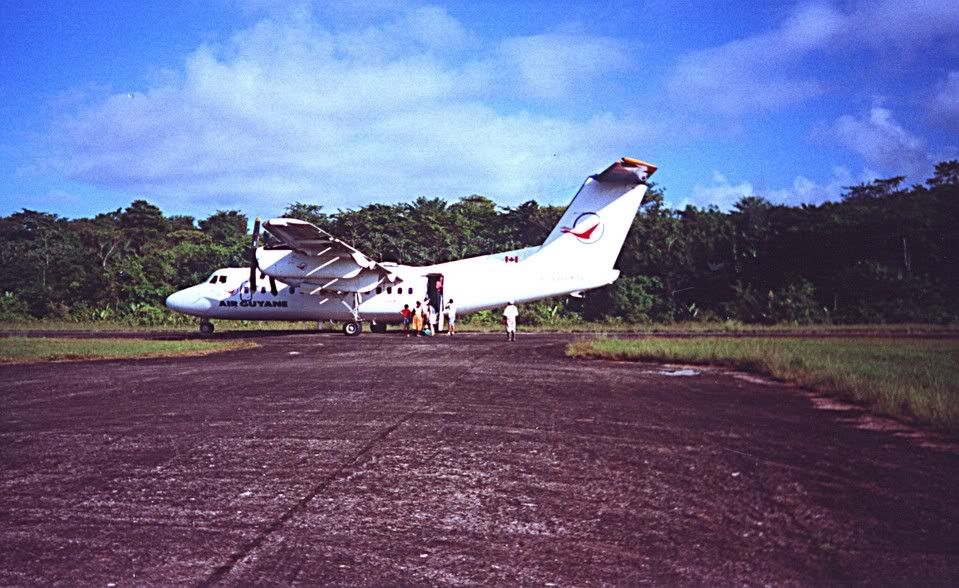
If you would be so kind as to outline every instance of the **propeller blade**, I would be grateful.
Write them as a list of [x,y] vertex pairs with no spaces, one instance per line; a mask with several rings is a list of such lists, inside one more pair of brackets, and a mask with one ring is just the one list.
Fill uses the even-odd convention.
[[254,249],[259,246],[259,241],[261,222],[259,217],[256,217],[253,228],[252,237],[252,246]]
[[257,286],[257,271],[258,267],[256,255],[259,240],[260,228],[260,221],[259,217],[256,217],[253,228],[251,248],[250,249],[250,287],[251,293],[255,293]]

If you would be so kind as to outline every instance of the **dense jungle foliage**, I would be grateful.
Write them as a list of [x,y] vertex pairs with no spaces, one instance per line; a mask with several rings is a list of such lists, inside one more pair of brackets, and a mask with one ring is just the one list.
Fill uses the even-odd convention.
[[[840,201],[796,207],[777,205],[757,196],[743,197],[730,212],[690,206],[678,211],[664,205],[662,192],[654,185],[633,225],[617,264],[623,275],[611,286],[588,293],[585,299],[559,299],[526,305],[523,318],[534,323],[559,323],[586,320],[626,321],[735,320],[752,323],[808,323],[953,322],[959,318],[959,161],[940,162],[928,183],[905,188],[901,176],[848,187]],[[248,217],[238,211],[220,211],[198,222],[190,216],[168,216],[149,202],[137,199],[129,207],[75,220],[27,209],[0,219],[0,320],[46,317],[79,320],[127,320],[151,325],[192,321],[169,312],[162,303],[166,294],[204,280],[218,267],[244,266],[249,244]],[[411,264],[432,263],[542,243],[563,210],[530,201],[514,208],[500,208],[486,197],[473,195],[451,204],[441,199],[419,198],[409,204],[377,204],[329,213],[316,204],[292,203],[284,214],[312,221],[376,259]]]

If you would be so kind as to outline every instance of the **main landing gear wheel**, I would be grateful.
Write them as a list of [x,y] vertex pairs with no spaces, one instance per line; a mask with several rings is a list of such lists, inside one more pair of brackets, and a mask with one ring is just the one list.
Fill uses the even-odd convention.
[[344,324],[343,329],[344,334],[348,336],[355,336],[359,335],[362,331],[361,323],[354,321],[349,321]]
[[213,324],[208,322],[201,322],[199,326],[200,333],[205,335],[209,335],[213,333],[215,329]]

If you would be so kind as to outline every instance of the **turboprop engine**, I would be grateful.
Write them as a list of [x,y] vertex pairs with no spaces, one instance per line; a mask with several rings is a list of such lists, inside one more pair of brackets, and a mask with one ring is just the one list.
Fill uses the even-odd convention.
[[381,272],[375,271],[376,263],[357,252],[346,253],[339,251],[310,255],[291,250],[259,249],[256,254],[258,267],[265,273],[287,284],[298,286],[305,283],[317,287],[345,291],[369,292],[385,281]]

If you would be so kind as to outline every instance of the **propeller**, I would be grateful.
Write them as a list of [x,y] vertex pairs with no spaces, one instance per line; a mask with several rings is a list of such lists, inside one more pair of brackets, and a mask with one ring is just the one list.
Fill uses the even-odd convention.
[[[253,228],[251,247],[249,251],[250,271],[250,287],[251,293],[255,293],[257,288],[257,274],[259,269],[256,256],[256,252],[259,246],[261,222],[259,217],[256,217]],[[278,290],[275,279],[272,275],[268,276],[269,280],[271,294],[275,296],[278,294]]]
[[255,293],[257,286],[257,281],[256,283],[258,266],[256,257],[256,253],[259,242],[260,226],[261,223],[259,217],[256,217],[253,228],[252,239],[252,245],[249,252],[250,264],[250,289],[251,293]]

